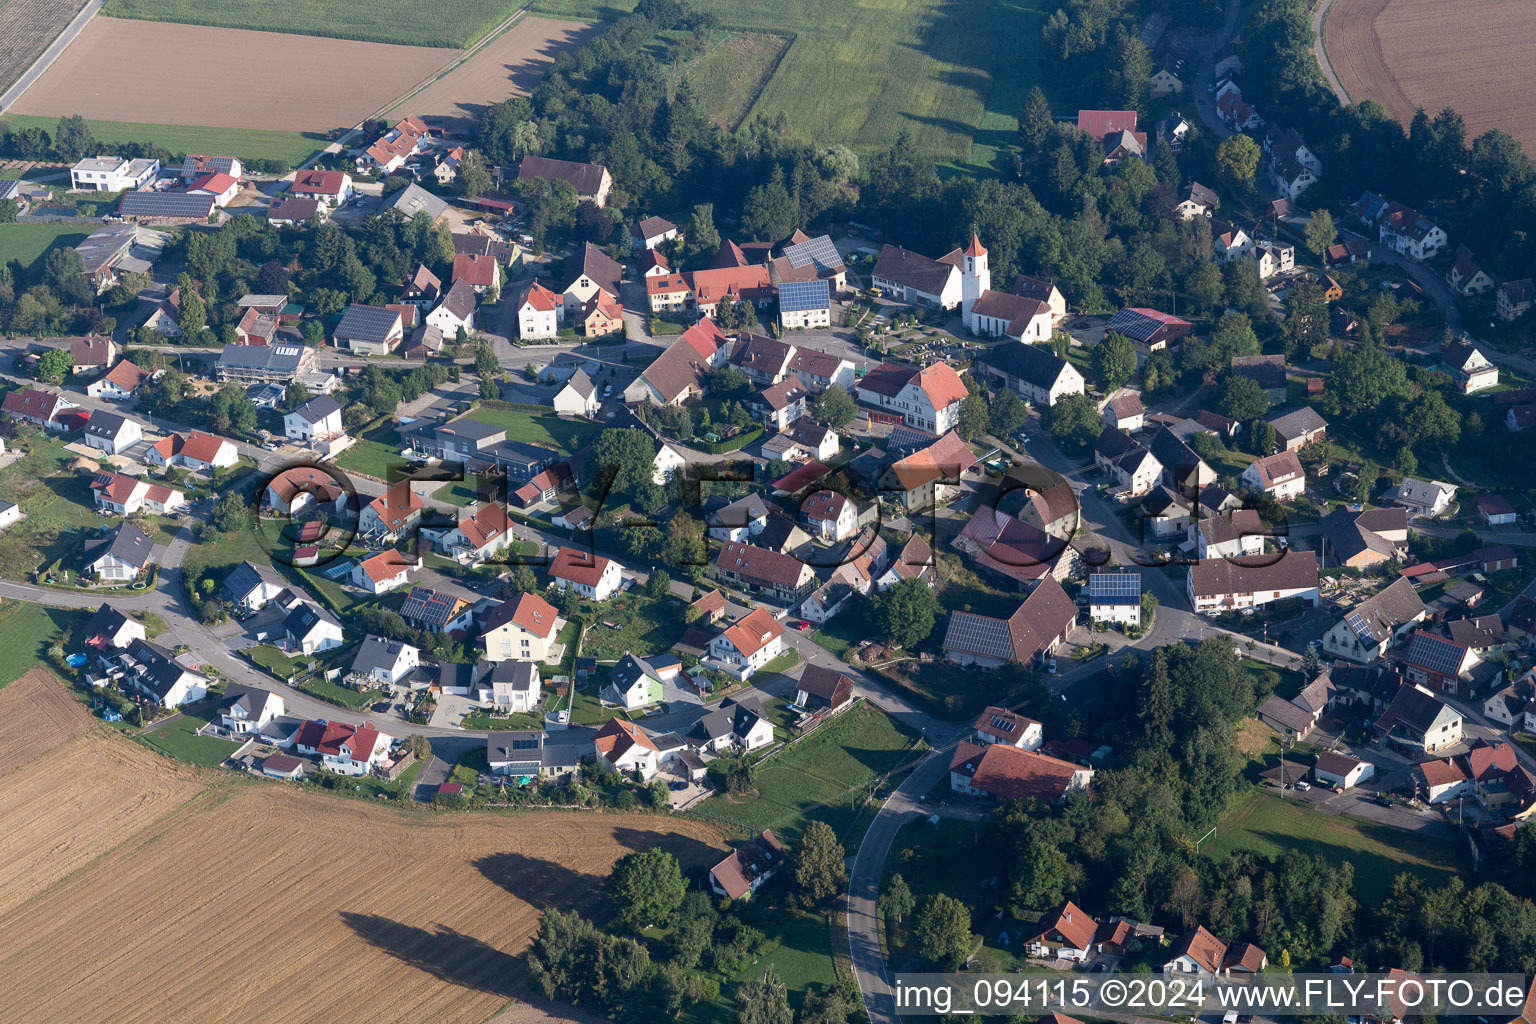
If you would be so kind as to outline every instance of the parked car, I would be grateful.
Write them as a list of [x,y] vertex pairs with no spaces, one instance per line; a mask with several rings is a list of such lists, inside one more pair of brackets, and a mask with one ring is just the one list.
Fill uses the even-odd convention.
[[669,789],[673,791],[679,791],[686,790],[689,786],[689,782],[679,780],[670,782]]
[[1299,781],[1295,784],[1295,788],[1300,791],[1309,791],[1311,787],[1310,784],[1304,781]]
[[795,628],[802,631],[810,629],[811,625],[808,620],[801,619],[794,624]]

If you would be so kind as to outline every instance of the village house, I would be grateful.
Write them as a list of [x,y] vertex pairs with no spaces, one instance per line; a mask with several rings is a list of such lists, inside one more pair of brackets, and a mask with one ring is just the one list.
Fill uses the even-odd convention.
[[1166,349],[1192,332],[1194,325],[1178,317],[1145,307],[1125,307],[1105,324],[1105,331],[1121,333],[1133,342],[1139,354],[1144,356],[1154,352]]
[[984,350],[971,368],[993,386],[1012,390],[1027,402],[1050,407],[1065,394],[1083,394],[1086,389],[1085,379],[1071,363],[1057,356],[1046,347],[1027,344],[1000,344]]
[[1467,296],[1484,294],[1495,287],[1496,282],[1478,263],[1470,248],[1463,244],[1458,244],[1455,250],[1453,263],[1446,272],[1445,278],[1447,285],[1460,295]]
[[1317,756],[1313,769],[1313,777],[1316,782],[1346,790],[1374,778],[1374,764],[1336,751],[1322,751]]
[[382,495],[372,500],[361,512],[358,524],[358,535],[373,544],[391,544],[407,534],[421,519],[425,506],[421,498],[412,490],[411,480],[407,479],[394,484]]
[[437,634],[451,634],[466,631],[470,628],[474,615],[474,604],[462,597],[425,587],[417,586],[412,589],[399,611],[402,618],[413,628]]
[[558,180],[567,182],[575,190],[578,200],[590,202],[600,208],[605,205],[612,187],[612,181],[608,169],[604,166],[530,155],[523,158],[518,168],[518,180]]
[[1183,221],[1189,221],[1197,217],[1212,218],[1219,205],[1219,198],[1215,191],[1197,182],[1191,181],[1180,194],[1180,201],[1174,206],[1174,211]]
[[162,707],[173,708],[202,700],[207,694],[208,678],[178,663],[170,651],[145,640],[135,639],[121,652],[108,659],[123,671],[124,682]]
[[231,570],[223,582],[222,588],[239,613],[247,615],[260,611],[287,591],[289,586],[275,568],[245,560]]
[[950,788],[955,793],[998,801],[1016,799],[1034,799],[1048,805],[1058,803],[1070,792],[1090,789],[1094,770],[1035,751],[1006,744],[977,745],[963,740],[957,745],[950,762]]
[[1028,750],[1038,750],[1043,742],[1043,725],[1039,722],[1003,708],[988,706],[980,714],[973,725],[970,741],[981,746],[1000,743]]
[[0,405],[0,411],[38,427],[53,432],[64,432],[70,428],[71,411],[79,408],[76,404],[69,401],[60,393],[28,386],[9,392]]
[[680,232],[677,225],[661,217],[652,216],[637,222],[631,226],[630,233],[632,248],[636,252],[654,250],[663,243],[680,237]]
[[665,684],[675,679],[681,671],[681,664],[675,656],[664,655],[641,659],[627,650],[610,671],[609,685],[600,692],[602,702],[631,710],[660,704],[663,699]]
[[71,341],[68,350],[72,359],[71,374],[82,374],[106,370],[116,362],[120,353],[118,345],[109,337],[99,334],[94,334]]
[[1242,565],[1223,558],[1203,559],[1188,567],[1187,592],[1195,612],[1205,614],[1214,614],[1251,608],[1260,609],[1282,600],[1296,599],[1315,607],[1319,598],[1317,557],[1314,552],[1290,549],[1278,558],[1261,565]]
[[1536,285],[1530,277],[1500,283],[1495,292],[1495,310],[1500,319],[1510,323],[1523,315],[1536,303]]
[[1131,497],[1143,495],[1156,485],[1162,474],[1162,465],[1148,449],[1122,430],[1111,426],[1105,428],[1093,446],[1094,461],[1096,466],[1115,480],[1120,491]]
[[[710,641],[708,657],[703,664],[744,681],[776,657],[783,650],[783,627],[766,607],[757,606]],[[734,546],[728,543],[722,547]]]
[[709,875],[712,890],[719,896],[733,900],[748,899],[787,861],[787,851],[770,829],[765,831],[741,844],[727,857],[711,869]]
[[1295,452],[1285,450],[1253,461],[1242,473],[1240,479],[1243,484],[1252,489],[1262,491],[1277,501],[1289,500],[1299,496],[1305,491],[1306,483],[1305,473]]
[[564,307],[564,321],[583,321],[587,310],[599,308],[592,300],[604,295],[610,304],[619,303],[622,271],[619,265],[591,242],[585,244],[580,254],[572,256],[565,268],[565,285],[562,290],[562,300]]
[[518,321],[519,337],[530,340],[555,338],[559,331],[559,325],[564,316],[564,304],[561,298],[537,281],[532,281],[523,293],[518,306]]
[[1241,227],[1220,219],[1213,218],[1211,224],[1213,258],[1222,263],[1228,263],[1242,256],[1248,255],[1254,247],[1254,239]]
[[1223,513],[1199,519],[1191,524],[1189,534],[1195,543],[1197,557],[1202,558],[1230,558],[1263,553],[1270,532],[1264,525],[1257,511],[1252,509],[1234,509]]
[[993,668],[1009,664],[1043,664],[1069,634],[1077,618],[1077,607],[1053,576],[1045,575],[1010,617],[1005,619],[959,611],[951,612],[943,643],[946,658],[954,664]]
[[969,393],[956,372],[945,363],[937,363],[918,370],[892,363],[883,363],[869,371],[858,383],[856,399],[863,404],[898,413],[907,426],[941,435],[953,429],[958,420],[961,405]]
[[419,568],[419,562],[394,549],[387,549],[357,563],[352,569],[350,580],[354,586],[376,595],[387,593],[408,583],[407,572],[413,568]]
[[165,515],[177,510],[185,504],[184,492],[153,482],[113,472],[103,472],[96,475],[91,485],[96,508],[107,510],[118,516],[132,516],[144,511]]
[[1336,567],[1366,569],[1393,561],[1402,562],[1408,555],[1406,512],[1402,508],[1382,509],[1364,509],[1358,513],[1341,506],[1320,519],[1323,543],[1322,548],[1325,564],[1330,557]]
[[1473,671],[1480,663],[1479,657],[1470,645],[1419,628],[1414,633],[1403,659],[1404,674],[1410,683],[1434,690],[1438,690],[1455,695],[1466,695],[1474,688]]
[[389,174],[405,166],[407,159],[421,152],[424,144],[430,138],[430,130],[426,124],[413,115],[408,115],[381,136],[356,158],[356,168],[363,173]]
[[291,440],[308,443],[318,439],[333,437],[343,433],[341,404],[331,396],[321,395],[312,398],[283,417],[284,433]]
[[[112,401],[125,401],[136,396],[142,383],[152,375],[126,359],[119,362],[109,371],[101,377],[87,386],[86,393],[89,397]],[[100,417],[103,413],[96,413],[94,417]]]
[[708,712],[688,731],[686,740],[701,753],[722,754],[733,750],[750,751],[767,746],[773,742],[773,725],[761,712],[760,705],[749,698],[725,698],[717,709]]
[[298,600],[291,605],[282,623],[287,651],[307,656],[342,647],[344,643],[343,627],[338,619],[330,612],[312,601]]
[[811,712],[836,712],[849,704],[854,698],[854,684],[847,676],[837,670],[808,663],[796,685],[795,704]]
[[70,188],[75,191],[117,192],[140,189],[155,179],[160,170],[160,163],[158,159],[140,158],[133,159],[117,156],[98,156],[77,161],[70,169]]
[[420,651],[413,645],[385,637],[369,634],[357,649],[350,670],[353,675],[366,678],[370,683],[391,686],[399,682],[420,665]]
[[1463,719],[1459,713],[1442,702],[1421,686],[1405,684],[1399,688],[1377,720],[1375,730],[1384,742],[1411,755],[1430,754],[1460,742],[1463,734]]
[[323,207],[334,209],[348,203],[355,194],[351,175],[344,171],[305,169],[296,172],[289,190],[292,194],[301,198],[314,200]]
[[453,263],[452,280],[456,282],[463,280],[480,296],[489,302],[496,303],[501,287],[502,277],[500,265],[493,256],[486,254],[461,254],[455,256]]
[[400,311],[358,303],[353,303],[347,309],[334,331],[333,337],[336,345],[360,355],[383,355],[393,351],[402,340],[404,327]]
[[367,775],[386,760],[393,738],[368,724],[358,726],[337,722],[304,721],[294,735],[293,745],[300,753],[318,757],[326,768],[339,774],[355,777]]
[[879,489],[885,500],[896,500],[905,508],[912,511],[943,505],[958,491],[966,473],[976,466],[976,455],[955,431],[951,430],[939,437],[929,438],[924,431],[922,440],[908,448],[908,453],[885,466],[878,478]]
[[601,727],[594,738],[595,752],[600,761],[616,772],[645,781],[654,777],[659,770],[660,762],[659,751],[653,740],[637,725],[622,718],[612,718]]
[[606,601],[618,591],[623,581],[622,568],[618,562],[570,547],[561,547],[556,553],[548,569],[552,585],[563,591],[569,588],[588,600],[599,602]]
[[196,472],[211,473],[215,470],[236,465],[239,458],[238,450],[233,442],[201,431],[192,431],[187,435],[171,434],[150,446],[143,456],[146,464],[163,467],[182,467]]
[[1262,280],[1266,280],[1278,274],[1286,274],[1294,270],[1295,251],[1294,246],[1267,239],[1258,239],[1248,253],[1256,260],[1258,277]]
[[816,577],[810,566],[796,557],[738,541],[723,541],[711,567],[711,574],[722,582],[785,604],[793,604],[809,593]]
[[1443,229],[1413,208],[1366,192],[1352,207],[1353,212],[1364,221],[1377,227],[1379,240],[1400,254],[1420,262],[1431,259],[1448,243],[1448,237]]
[[1456,498],[1457,489],[1454,485],[1440,481],[1424,481],[1410,477],[1384,494],[1384,499],[1406,510],[1410,517],[1435,517],[1444,513]]
[[130,581],[135,579],[151,564],[154,546],[150,538],[131,524],[125,523],[105,535],[86,542],[83,548],[84,573],[101,581]]
[[516,660],[543,662],[550,657],[559,621],[557,610],[538,594],[522,593],[492,608],[481,617],[479,641],[486,651],[486,658],[491,661]]
[[1137,393],[1121,391],[1104,400],[1101,410],[1101,417],[1106,426],[1129,434],[1140,430],[1145,424],[1146,411]]
[[226,685],[224,694],[218,705],[219,725],[237,735],[259,734],[285,714],[285,703],[282,697],[268,690],[240,683],[231,682]]
[[497,708],[514,713],[532,712],[538,705],[542,696],[541,680],[538,665],[531,661],[499,661],[492,666],[488,677],[490,684],[490,703]]
[[1327,423],[1311,406],[1306,406],[1285,414],[1272,417],[1268,420],[1275,430],[1277,439],[1282,450],[1294,452],[1308,445],[1324,439],[1326,435]]
[[1030,956],[1074,962],[1084,962],[1091,958],[1099,923],[1070,900],[1059,908],[1042,916],[1038,925],[1039,931],[1027,939],[1025,948]]
[[830,283],[825,280],[818,280],[786,282],[777,286],[780,324],[784,330],[827,328],[831,327],[831,298]]
[[1499,369],[1476,344],[1464,338],[1444,346],[1440,359],[1448,370],[1461,381],[1462,394],[1471,394],[1498,386]]
[[139,422],[124,416],[98,411],[91,416],[84,429],[82,440],[88,446],[109,454],[120,454],[138,443],[142,438],[142,431]]
[[1116,572],[1112,573],[1091,573],[1088,579],[1088,616],[1092,622],[1113,623],[1134,627],[1139,626],[1141,617],[1141,575],[1134,572]]

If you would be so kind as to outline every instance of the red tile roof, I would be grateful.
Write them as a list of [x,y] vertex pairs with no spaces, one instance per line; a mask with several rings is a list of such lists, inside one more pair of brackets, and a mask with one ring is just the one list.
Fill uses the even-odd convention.
[[528,305],[539,311],[548,312],[557,310],[560,305],[560,300],[552,291],[537,282],[533,282],[526,291],[521,305]]
[[564,580],[581,585],[596,588],[601,580],[604,573],[611,563],[607,558],[580,551],[571,547],[561,547],[550,564],[549,572],[552,578]]
[[782,636],[784,631],[782,626],[767,609],[758,606],[725,630],[722,634],[745,658],[755,654],[774,639]]
[[136,390],[142,381],[148,374],[133,363],[126,360],[122,360],[100,379],[115,385],[122,390],[130,393]]
[[1086,950],[1091,949],[1098,924],[1090,915],[1069,900],[1053,913],[1041,918],[1035,939],[1044,939],[1053,933],[1059,933],[1073,949]]
[[308,195],[340,196],[347,175],[341,171],[329,171],[310,169],[297,172],[291,189],[294,194]]
[[496,285],[498,280],[498,271],[496,259],[490,255],[476,254],[461,254],[454,257],[452,279],[456,281],[462,279],[475,287],[491,287]]
[[1079,766],[1035,752],[1003,744],[979,746],[962,740],[951,760],[950,772],[969,775],[972,787],[998,799],[1015,799],[1032,798],[1052,803],[1062,798],[1069,789],[1075,773],[1084,770]]
[[373,500],[369,506],[377,515],[388,532],[397,532],[407,525],[411,517],[420,513],[425,506],[421,499],[411,490],[410,481],[406,480],[394,485],[383,495]]
[[373,582],[378,583],[397,577],[400,573],[411,567],[412,563],[401,552],[391,549],[379,553],[360,563],[364,572]]

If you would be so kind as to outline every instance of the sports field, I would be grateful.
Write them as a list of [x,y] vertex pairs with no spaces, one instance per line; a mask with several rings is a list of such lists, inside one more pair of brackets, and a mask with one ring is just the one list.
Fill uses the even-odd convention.
[[[749,115],[786,113],[798,134],[825,144],[842,143],[863,153],[887,150],[902,127],[911,131],[917,148],[938,159],[988,170],[993,142],[1014,129],[1017,111],[1030,86],[1041,76],[1038,53],[1045,10],[1041,0],[872,0],[857,4],[828,5],[817,0],[696,0],[694,8],[719,16],[723,29],[780,33],[794,39]],[[534,11],[545,15],[597,19],[633,9],[633,0],[535,0]],[[979,134],[985,151],[973,154],[970,147]]]
[[685,820],[623,815],[416,813],[178,764],[92,721],[55,678],[39,670],[0,691],[0,814],[11,825],[0,838],[0,959],[7,965],[0,1023],[64,1020],[121,1024],[232,1024],[250,1019],[253,1007],[280,1007],[284,1020],[480,1023],[524,991],[518,959],[544,907],[601,911],[601,879],[617,856],[654,846],[677,853],[686,870],[717,860],[724,847],[707,826]]
[[109,0],[103,12],[117,18],[239,28],[426,47],[464,48],[480,38],[522,6],[522,0],[454,0],[450,3],[421,3],[414,0]]
[[1420,106],[1432,114],[1450,105],[1464,117],[1469,139],[1493,128],[1503,129],[1524,144],[1528,152],[1536,152],[1536,79],[1524,71],[1536,60],[1536,7],[1522,0],[1483,0],[1468,4],[1452,4],[1437,0],[1335,0],[1324,18],[1323,40],[1326,57],[1351,101],[1375,100],[1406,127]]
[[515,95],[526,95],[537,85],[549,64],[565,49],[571,48],[595,30],[589,23],[525,17],[425,88],[407,97],[390,114],[391,118],[412,112],[446,128],[468,131],[486,107]]
[[0,40],[0,90],[7,88],[25,72],[84,5],[85,0],[0,0],[0,24],[5,26],[4,38]]
[[[249,159],[259,158],[283,161],[291,166],[301,163],[327,144],[322,133],[290,131],[103,121],[87,118],[87,123],[98,142],[108,146],[125,143],[153,143],[173,153],[213,153]],[[1,119],[12,131],[34,126],[42,128],[52,136],[57,130],[58,116],[24,115],[6,115]]]
[[[55,117],[77,113],[91,119],[132,124],[217,125],[243,129],[313,132],[354,125],[393,98],[408,91],[450,61],[454,54],[437,48],[325,39],[313,36],[125,20],[98,16],[14,105],[14,112]],[[145,54],[176,54],[174,73],[147,73]]]

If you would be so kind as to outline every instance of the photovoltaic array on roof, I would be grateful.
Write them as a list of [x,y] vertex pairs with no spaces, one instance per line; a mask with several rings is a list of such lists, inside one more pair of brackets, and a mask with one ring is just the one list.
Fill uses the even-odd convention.
[[779,303],[782,312],[789,312],[829,308],[830,303],[828,281],[818,279],[813,281],[795,282],[786,282],[779,287]]
[[843,265],[843,260],[828,235],[821,235],[787,247],[784,251],[784,255],[794,269],[814,264],[821,270],[831,270]]
[[1374,644],[1374,638],[1370,628],[1363,617],[1359,612],[1351,612],[1346,617],[1346,624],[1361,640],[1370,644]]
[[945,639],[946,647],[975,653],[988,657],[1006,660],[1012,660],[1014,649],[1005,620],[956,611],[951,616]]
[[1090,600],[1096,604],[1136,604],[1140,602],[1141,579],[1138,573],[1102,573],[1091,574],[1089,580]]
[[1465,651],[1461,646],[1439,637],[1421,632],[1416,635],[1409,654],[1408,661],[1413,664],[1421,666],[1431,671],[1447,675],[1454,675],[1458,670]]
[[1017,724],[1013,719],[1001,716],[993,716],[990,723],[993,729],[1003,733],[1011,733],[1016,729]]

